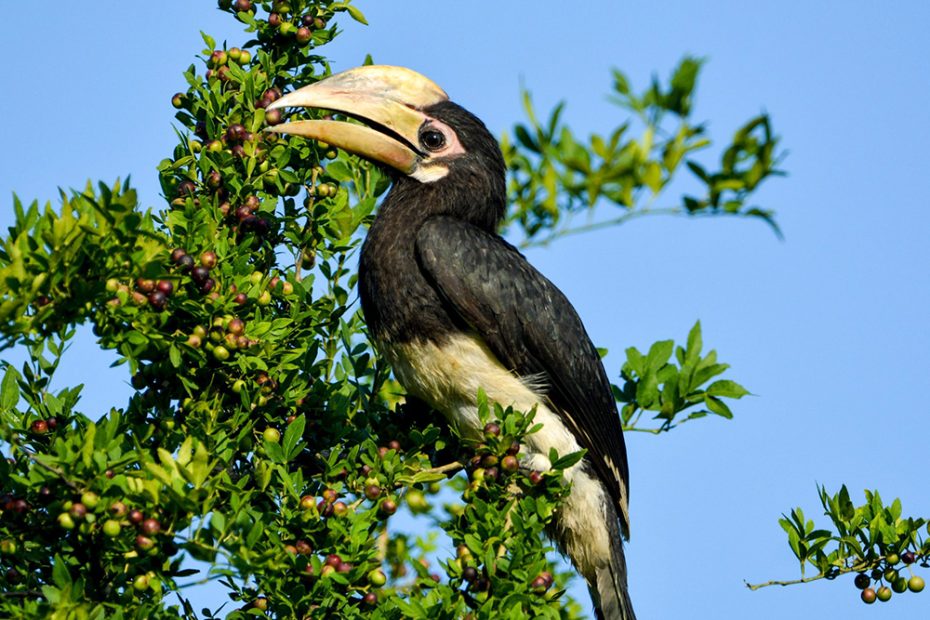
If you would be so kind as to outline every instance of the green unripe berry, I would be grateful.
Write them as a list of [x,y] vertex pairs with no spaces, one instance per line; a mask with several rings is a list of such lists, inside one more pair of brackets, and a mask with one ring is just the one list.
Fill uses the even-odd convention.
[[909,590],[915,593],[921,592],[925,588],[925,583],[923,578],[915,575],[910,578],[907,585]]
[[270,443],[278,443],[281,437],[280,432],[276,429],[272,427],[267,427],[263,432],[263,439]]

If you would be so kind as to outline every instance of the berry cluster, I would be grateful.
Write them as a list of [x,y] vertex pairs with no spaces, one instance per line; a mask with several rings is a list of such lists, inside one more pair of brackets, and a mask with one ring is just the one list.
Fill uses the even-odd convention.
[[871,604],[878,600],[882,602],[890,601],[894,593],[903,593],[909,590],[914,593],[920,593],[925,587],[925,581],[921,576],[911,574],[909,578],[902,575],[896,567],[899,563],[903,563],[910,572],[910,566],[919,562],[924,568],[928,566],[927,557],[919,555],[913,551],[909,550],[900,554],[896,553],[891,553],[885,556],[881,564],[872,569],[869,573],[862,572],[857,574],[854,580],[854,585],[861,591],[860,596],[862,601],[867,604]]

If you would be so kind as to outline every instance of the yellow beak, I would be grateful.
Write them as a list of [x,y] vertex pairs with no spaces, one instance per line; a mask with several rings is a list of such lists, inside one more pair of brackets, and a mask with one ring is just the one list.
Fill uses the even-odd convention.
[[419,148],[419,130],[429,117],[420,110],[448,99],[447,94],[429,79],[407,68],[391,66],[372,65],[355,68],[332,76],[283,96],[270,105],[268,109],[297,106],[323,109],[339,112],[364,121],[369,127],[340,121],[312,120],[298,121],[272,127],[268,131],[293,134],[322,141],[359,155],[390,166],[407,175],[414,170],[423,154]]

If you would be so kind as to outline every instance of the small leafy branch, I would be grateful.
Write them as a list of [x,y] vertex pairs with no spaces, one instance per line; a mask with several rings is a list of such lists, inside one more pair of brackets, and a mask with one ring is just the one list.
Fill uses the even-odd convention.
[[[657,214],[728,215],[761,218],[780,236],[772,211],[749,205],[750,198],[766,178],[783,174],[777,167],[783,158],[766,113],[750,119],[738,130],[722,154],[718,169],[710,171],[690,156],[711,145],[703,124],[691,121],[691,105],[702,60],[686,56],[673,71],[667,89],[656,77],[642,94],[634,93],[625,74],[615,70],[612,102],[633,113],[643,127],[640,137],[629,137],[632,124],[626,121],[606,136],[595,134],[584,144],[560,121],[565,103],[557,105],[546,122],[540,122],[527,92],[522,97],[529,124],[516,124],[512,137],[505,135],[502,142],[511,176],[509,190],[513,209],[508,222],[518,226],[525,236],[524,246],[544,245],[561,237],[620,224],[638,216]],[[652,204],[677,176],[683,162],[703,188],[701,195],[683,195],[681,205],[658,208]],[[621,215],[580,226],[571,226],[572,215],[591,210],[604,201],[622,209]]]
[[[704,417],[711,413],[730,419],[734,416],[723,398],[739,399],[750,393],[744,387],[731,380],[721,379],[705,385],[728,369],[729,365],[718,362],[716,351],[712,350],[702,357],[701,352],[703,346],[700,321],[690,330],[686,345],[676,347],[672,340],[659,341],[652,345],[645,355],[633,346],[626,350],[627,360],[621,369],[621,378],[625,380],[622,388],[614,386],[615,399],[622,404],[621,413],[624,430],[647,432],[655,434],[668,431],[686,422]],[[658,421],[658,427],[644,428],[639,425],[644,412],[654,412],[652,419]],[[691,409],[685,417],[677,416]],[[673,351],[676,360],[670,361]]]
[[[865,504],[854,506],[845,485],[833,496],[823,487],[817,487],[825,515],[831,520],[832,529],[818,529],[812,520],[806,519],[800,506],[778,521],[787,534],[790,547],[800,563],[802,578],[788,581],[773,581],[757,584],[745,584],[752,590],[774,585],[786,586],[824,579],[834,579],[846,573],[857,573],[854,582],[863,601],[870,605],[876,600],[889,601],[893,593],[920,592],[925,588],[924,579],[912,571],[915,566],[930,567],[930,539],[924,539],[921,532],[927,524],[926,534],[930,535],[930,526],[924,518],[902,517],[902,503],[898,498],[886,506],[877,491],[865,491]],[[817,569],[817,575],[804,577],[807,563]]]

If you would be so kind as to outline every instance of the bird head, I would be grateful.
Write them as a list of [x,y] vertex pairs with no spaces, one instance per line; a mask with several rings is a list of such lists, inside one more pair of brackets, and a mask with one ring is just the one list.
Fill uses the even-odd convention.
[[364,124],[353,123],[346,120],[301,120],[274,126],[269,131],[297,135],[325,142],[387,166],[398,172],[396,185],[406,185],[408,191],[439,193],[442,199],[429,202],[452,209],[457,205],[472,210],[481,202],[484,217],[492,227],[503,214],[505,198],[505,166],[498,143],[480,120],[462,107],[450,101],[444,90],[423,75],[403,67],[370,65],[339,73],[285,95],[269,105],[269,109],[297,106],[335,111]]

